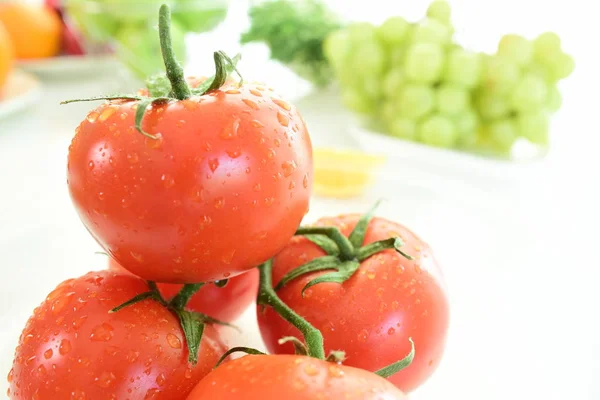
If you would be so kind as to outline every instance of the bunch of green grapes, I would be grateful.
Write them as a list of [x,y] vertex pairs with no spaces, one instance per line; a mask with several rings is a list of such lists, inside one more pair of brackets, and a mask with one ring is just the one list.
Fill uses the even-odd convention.
[[480,134],[480,145],[503,151],[509,151],[516,139],[522,137],[537,145],[548,145],[549,121],[550,114],[561,107],[561,96],[557,87],[557,82],[572,74],[574,67],[573,58],[562,51],[560,39],[555,33],[548,32],[540,35],[532,41],[518,35],[510,34],[503,37],[499,43],[497,53],[485,57],[482,80],[474,96],[477,109],[484,124]]
[[391,17],[379,26],[363,23],[355,23],[331,34],[324,43],[324,50],[340,84],[343,103],[350,109],[367,117],[377,129],[395,137],[423,142],[433,146],[502,152],[507,152],[516,138],[522,136],[542,145],[547,135],[547,111],[556,110],[560,105],[560,96],[556,88],[556,81],[569,75],[573,68],[573,60],[561,50],[557,35],[547,33],[530,42],[516,35],[502,37],[497,54],[488,55],[467,50],[453,41],[454,28],[450,22],[451,12],[449,4],[444,0],[436,0],[428,7],[426,17],[413,24],[401,17]]

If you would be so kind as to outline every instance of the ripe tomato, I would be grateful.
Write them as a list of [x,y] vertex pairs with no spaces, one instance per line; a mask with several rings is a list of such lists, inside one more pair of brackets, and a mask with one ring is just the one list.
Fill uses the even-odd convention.
[[122,399],[183,399],[201,378],[210,372],[226,348],[221,342],[217,330],[207,324],[201,343],[198,362],[195,366],[188,364],[188,352],[179,321],[167,308],[152,300],[144,300],[114,313],[108,311],[148,289],[146,282],[129,274],[121,274],[110,271],[90,272],[80,278],[68,280],[59,285],[34,312],[23,330],[8,379],[10,383],[9,395],[10,399]]
[[[249,304],[256,299],[258,288],[258,270],[254,269],[230,279],[224,287],[218,287],[213,284],[206,284],[191,298],[186,307],[187,309],[205,314],[222,321],[233,321],[245,311]],[[157,285],[161,294],[165,299],[169,299],[176,295],[181,289],[183,285],[179,284],[169,284],[159,283]],[[127,273],[127,271],[111,258],[109,258],[109,269]]]
[[305,124],[296,108],[278,98],[271,90],[259,85],[247,84],[240,87],[225,84],[222,88],[186,100],[155,104],[146,112],[142,126],[145,131],[160,138],[155,140],[144,136],[134,128],[134,115],[139,101],[110,101],[93,110],[77,129],[69,151],[68,166],[68,183],[71,196],[82,221],[101,246],[127,270],[145,279],[170,283],[194,283],[228,278],[243,272],[265,261],[282,249],[295,231],[308,208],[312,178],[312,156],[310,139]]
[[403,393],[383,378],[364,370],[332,363],[305,356],[289,355],[249,355],[226,363],[217,368],[199,383],[187,398],[187,400],[201,400],[208,399],[231,400],[243,398],[245,400],[279,400],[283,398],[287,400],[342,399],[365,400],[396,400],[405,399]]
[[[295,311],[323,333],[326,353],[333,350],[346,351],[346,364],[371,371],[375,371],[401,359],[410,351],[411,346],[408,338],[413,338],[417,355],[410,366],[388,379],[405,392],[415,389],[431,375],[437,366],[443,353],[449,320],[448,302],[438,268],[429,246],[408,229],[396,223],[379,218],[373,218],[368,226],[363,245],[399,235],[405,244],[401,249],[415,259],[410,261],[393,250],[385,250],[364,260],[357,271],[344,283],[321,283],[308,288],[302,298],[301,291],[308,282],[326,272],[312,272],[291,281],[278,292],[279,297]],[[298,236],[292,239],[288,245],[273,261],[273,283],[277,284],[287,272],[309,261],[325,254],[322,249],[305,238]],[[258,307],[258,319],[262,337],[271,353],[294,353],[291,344],[279,345],[277,340],[286,336],[302,337],[298,331],[284,320],[270,308]],[[342,217],[321,219],[316,225],[338,227],[345,236],[349,235],[359,219],[358,215],[347,215]]]

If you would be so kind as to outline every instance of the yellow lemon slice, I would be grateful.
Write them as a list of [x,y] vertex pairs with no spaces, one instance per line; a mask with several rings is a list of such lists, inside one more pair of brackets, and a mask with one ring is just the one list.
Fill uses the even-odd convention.
[[364,153],[359,151],[323,148],[316,148],[313,152],[315,173],[313,187],[315,195],[326,197],[345,198],[357,196],[361,195],[373,180],[375,169],[385,163],[386,158],[382,156]]

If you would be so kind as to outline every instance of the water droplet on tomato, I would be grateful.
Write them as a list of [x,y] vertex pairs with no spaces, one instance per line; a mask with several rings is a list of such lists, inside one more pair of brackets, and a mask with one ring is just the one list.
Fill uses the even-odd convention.
[[133,252],[135,251],[130,251],[130,253],[131,257],[135,259],[138,263],[143,263],[143,257],[141,253]]
[[245,170],[246,175],[247,174],[250,174],[251,172],[251,168],[249,167],[248,166]]
[[199,105],[199,103],[195,101],[188,99],[180,101],[180,103],[185,109],[189,111],[197,109]]
[[203,215],[200,219],[198,228],[201,230],[205,228],[211,224],[212,222],[211,216]]
[[133,153],[128,153],[126,157],[127,157],[127,159],[130,164],[134,164],[138,163],[139,159],[139,157],[137,153],[135,152],[131,152]]
[[[87,320],[87,316],[85,315],[84,315],[72,321],[72,326],[74,330],[78,330],[85,322]],[[82,308],[81,306],[87,303],[85,303],[84,301],[84,303],[80,303],[80,307],[78,309]]]
[[226,151],[229,157],[234,158],[232,159],[238,158],[241,154],[241,150],[238,148],[230,150],[228,150]]
[[104,122],[109,118],[115,113],[117,109],[114,107],[108,107],[104,109],[99,116],[98,119],[100,122]]
[[392,327],[390,327],[387,332],[388,335],[392,335],[395,334],[395,329]]
[[296,182],[292,180],[289,184],[288,187],[289,191],[290,190],[294,189],[296,185],[295,183]]
[[45,375],[46,373],[46,369],[44,365],[42,364],[40,364],[37,369],[37,373],[40,375]]
[[305,298],[310,298],[312,296],[313,292],[313,290],[309,288],[304,291],[303,296]]
[[231,124],[226,125],[219,135],[222,139],[226,140],[230,140],[236,138],[238,135],[238,131],[240,123],[240,119],[239,118],[235,118],[231,123]]
[[231,264],[232,261],[236,251],[236,249],[234,249],[224,254],[221,259],[223,263],[228,265]]
[[187,367],[184,373],[184,376],[186,379],[190,379],[192,376],[192,370],[189,366],[188,369]]
[[279,122],[283,127],[287,127],[289,124],[289,117],[288,117],[284,114],[278,111],[277,114],[277,118]]
[[261,92],[255,89],[250,89],[249,92],[253,95],[257,97],[262,97],[262,93],[259,93]]
[[88,122],[93,123],[97,120],[99,115],[97,112],[93,111],[89,113],[86,118]]
[[9,384],[10,383],[11,383],[14,378],[14,368],[11,368],[10,372],[9,373],[7,379]]
[[106,323],[102,323],[102,324],[95,327],[90,335],[90,340],[98,342],[106,342],[111,340],[114,334],[114,329],[111,324]]
[[202,202],[204,199],[205,195],[204,191],[201,187],[197,187],[192,190],[192,195],[191,197],[193,201],[198,202]]
[[318,374],[318,368],[311,363],[307,363],[304,367],[303,369],[306,374],[310,376],[314,376]]
[[330,365],[328,369],[331,376],[335,378],[340,378],[344,376],[344,372],[339,366],[335,365]]
[[175,180],[171,175],[167,174],[163,174],[161,177],[161,181],[162,181],[165,188],[170,188],[174,186],[175,184]]
[[53,313],[57,314],[63,310],[67,304],[69,304],[74,294],[75,293],[72,292],[64,294],[64,295],[57,298],[52,305],[51,309]]
[[111,372],[105,372],[107,371],[103,372],[93,380],[99,386],[103,388],[108,388],[113,385],[116,379],[116,376]]
[[246,105],[255,110],[259,110],[260,108],[257,103],[249,99],[242,99],[242,100]]
[[71,344],[69,340],[67,339],[62,339],[59,347],[59,351],[60,355],[64,355],[63,356],[69,353],[71,349]]
[[261,186],[260,183],[256,183],[253,187],[253,189],[255,192],[259,192],[261,190]]
[[278,99],[274,99],[271,101],[283,109],[287,111],[289,111],[291,110],[291,106],[286,102],[282,100]]
[[256,119],[251,121],[251,125],[256,128],[260,128],[264,127],[264,124],[258,120],[257,121]]
[[273,159],[276,155],[276,153],[274,149],[270,148],[269,148],[267,152],[267,156],[269,159]]
[[364,329],[359,332],[357,337],[360,342],[366,342],[368,338],[369,335],[367,330],[365,329]]
[[157,375],[155,382],[156,380],[156,382],[159,386],[163,386],[166,382],[166,378],[164,374],[165,373],[159,373],[161,374]]
[[225,203],[225,202],[224,198],[220,197],[214,201],[214,205],[215,209],[221,209],[224,207]]
[[227,94],[240,94],[241,92],[237,89],[230,89],[224,92]]
[[209,166],[210,170],[214,173],[217,169],[219,166],[219,160],[215,158],[208,161]]
[[52,358],[53,354],[53,350],[50,348],[48,349],[44,352],[44,355],[43,353],[45,359],[49,359]]
[[76,389],[75,390],[71,392],[70,399],[71,400],[87,400],[86,393],[80,390]]
[[275,200],[275,198],[273,197],[268,197],[266,198],[265,199],[265,205],[270,207],[271,206],[272,206]]
[[94,169],[95,165],[96,164],[92,161],[89,161],[88,166],[88,170],[91,171]]
[[180,339],[175,335],[171,333],[168,333],[166,337],[167,341],[167,342],[171,348],[176,349],[180,349],[182,345]]
[[308,174],[305,174],[303,180],[303,186],[304,188],[308,188],[309,181],[308,178]]
[[280,147],[281,143],[280,139],[276,138],[274,140],[274,144],[276,147]]
[[284,177],[288,177],[293,174],[297,167],[295,161],[291,160],[283,162],[281,166],[284,172]]

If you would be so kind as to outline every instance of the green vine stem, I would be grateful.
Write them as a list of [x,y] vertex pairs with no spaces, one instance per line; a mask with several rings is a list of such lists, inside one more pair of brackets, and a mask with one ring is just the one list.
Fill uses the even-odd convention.
[[169,6],[164,4],[160,7],[159,16],[159,34],[161,51],[165,66],[167,77],[171,83],[173,96],[179,100],[183,100],[188,98],[192,95],[190,89],[185,79],[183,68],[176,59],[172,45],[171,26],[171,14]]
[[281,317],[294,326],[303,334],[308,350],[308,355],[318,359],[325,360],[325,355],[323,337],[320,331],[314,327],[307,321],[296,313],[279,298],[273,288],[272,281],[272,261],[270,260],[259,266],[260,280],[259,292],[257,302],[260,305],[272,307]]
[[169,304],[171,308],[178,309],[184,309],[187,304],[191,298],[205,283],[199,283],[197,284],[185,284],[179,292],[170,300]]
[[310,226],[308,227],[299,227],[295,234],[296,235],[325,235],[338,245],[340,253],[340,258],[344,261],[355,259],[355,251],[354,247],[347,237],[343,235],[339,229],[335,227],[320,227]]

